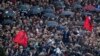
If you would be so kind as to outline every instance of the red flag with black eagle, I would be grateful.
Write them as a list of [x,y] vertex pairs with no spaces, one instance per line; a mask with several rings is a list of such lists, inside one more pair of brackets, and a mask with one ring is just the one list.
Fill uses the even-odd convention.
[[23,30],[22,30],[18,32],[15,36],[13,40],[14,42],[19,44],[25,47],[27,47],[28,39],[28,37],[25,31]]
[[93,25],[92,20],[90,16],[86,16],[85,19],[83,28],[84,27],[86,30],[91,31],[92,31],[93,27]]

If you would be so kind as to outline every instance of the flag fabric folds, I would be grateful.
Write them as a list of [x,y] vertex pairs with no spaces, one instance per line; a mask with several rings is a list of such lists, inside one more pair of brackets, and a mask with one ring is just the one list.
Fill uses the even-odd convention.
[[23,30],[22,30],[18,32],[15,36],[13,40],[14,42],[19,44],[25,47],[27,47],[28,39],[28,37],[25,31]]
[[90,16],[87,16],[85,17],[84,26],[83,25],[84,29],[89,30],[87,31],[92,31],[93,27],[92,20]]

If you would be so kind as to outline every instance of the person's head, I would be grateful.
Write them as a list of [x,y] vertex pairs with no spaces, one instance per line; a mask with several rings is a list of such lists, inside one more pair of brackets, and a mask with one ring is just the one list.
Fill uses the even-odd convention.
[[94,55],[90,53],[86,53],[85,56],[94,56]]
[[19,46],[19,49],[22,53],[23,49],[23,46]]

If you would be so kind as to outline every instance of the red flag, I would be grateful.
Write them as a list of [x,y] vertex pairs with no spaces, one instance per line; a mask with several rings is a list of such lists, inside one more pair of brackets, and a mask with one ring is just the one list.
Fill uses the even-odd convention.
[[26,32],[23,30],[22,30],[18,32],[14,38],[13,41],[19,44],[24,46],[25,48],[27,46],[28,38]]
[[90,16],[86,16],[86,18],[84,24],[84,28],[89,31],[92,31],[93,27],[92,21]]

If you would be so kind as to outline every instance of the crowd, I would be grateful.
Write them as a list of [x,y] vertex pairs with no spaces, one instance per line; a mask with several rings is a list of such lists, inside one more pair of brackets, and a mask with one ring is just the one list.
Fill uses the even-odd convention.
[[[100,0],[0,0],[0,56],[100,56]],[[26,47],[21,46],[23,45],[16,44],[12,41],[14,37],[16,34],[20,29],[24,29],[27,33],[28,37],[28,46]],[[93,20],[93,30],[91,31],[86,30],[83,28],[83,24],[85,19],[85,16],[91,16],[91,17]],[[87,8],[85,7],[86,5],[87,7]]]

